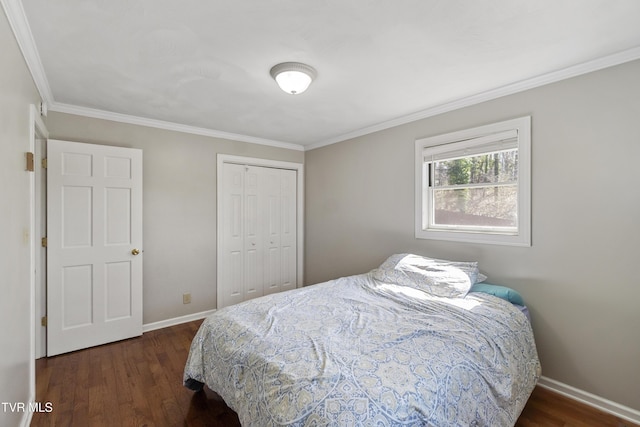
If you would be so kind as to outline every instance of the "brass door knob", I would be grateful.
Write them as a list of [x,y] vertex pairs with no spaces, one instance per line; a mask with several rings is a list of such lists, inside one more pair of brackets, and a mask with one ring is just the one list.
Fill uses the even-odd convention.
[[137,249],[134,249],[131,251],[132,255],[137,255],[141,252]]

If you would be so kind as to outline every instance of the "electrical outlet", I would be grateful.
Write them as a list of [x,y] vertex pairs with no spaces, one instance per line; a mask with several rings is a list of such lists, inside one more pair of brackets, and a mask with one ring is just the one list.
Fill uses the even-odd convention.
[[191,294],[189,293],[184,293],[183,296],[183,304],[190,304],[191,302]]

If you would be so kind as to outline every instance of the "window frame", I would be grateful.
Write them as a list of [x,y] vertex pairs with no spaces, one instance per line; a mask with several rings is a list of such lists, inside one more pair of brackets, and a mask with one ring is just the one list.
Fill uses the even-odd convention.
[[[475,243],[493,244],[517,246],[531,246],[531,116],[527,116],[487,125],[415,140],[415,238],[420,239],[428,239]],[[469,149],[473,152],[474,147],[482,146],[493,141],[499,141],[502,135],[515,132],[516,134],[518,153],[518,186],[517,229],[514,233],[495,230],[469,230],[467,226],[459,229],[429,227],[431,204],[428,195],[428,163],[424,160],[425,150],[440,153],[457,152],[462,149]]]

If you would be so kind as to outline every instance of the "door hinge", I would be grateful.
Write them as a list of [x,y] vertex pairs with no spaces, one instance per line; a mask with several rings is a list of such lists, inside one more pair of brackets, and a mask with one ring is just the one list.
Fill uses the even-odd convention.
[[26,155],[26,171],[28,171],[32,172],[35,170],[34,163],[34,153],[30,152],[27,152]]
[[43,237],[41,240],[41,246],[46,248],[48,244],[48,240],[47,237]]
[[46,327],[47,325],[47,316],[43,316],[41,319],[41,326]]
[[43,158],[41,161],[42,168],[47,169],[48,165],[47,158]]

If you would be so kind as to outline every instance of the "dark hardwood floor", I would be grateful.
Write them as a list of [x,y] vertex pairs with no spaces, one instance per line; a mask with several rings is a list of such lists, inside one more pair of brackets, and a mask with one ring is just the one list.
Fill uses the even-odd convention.
[[[236,414],[214,393],[207,389],[196,394],[182,386],[182,375],[191,340],[202,321],[196,321],[146,333],[141,337],[36,361],[37,390],[36,401],[42,403],[51,402],[53,411],[34,414],[31,426],[88,426],[92,427],[133,426],[212,426],[231,427],[240,425]],[[538,426],[610,426],[615,427],[632,426],[633,424],[538,387],[534,391],[516,425],[521,427]]]

